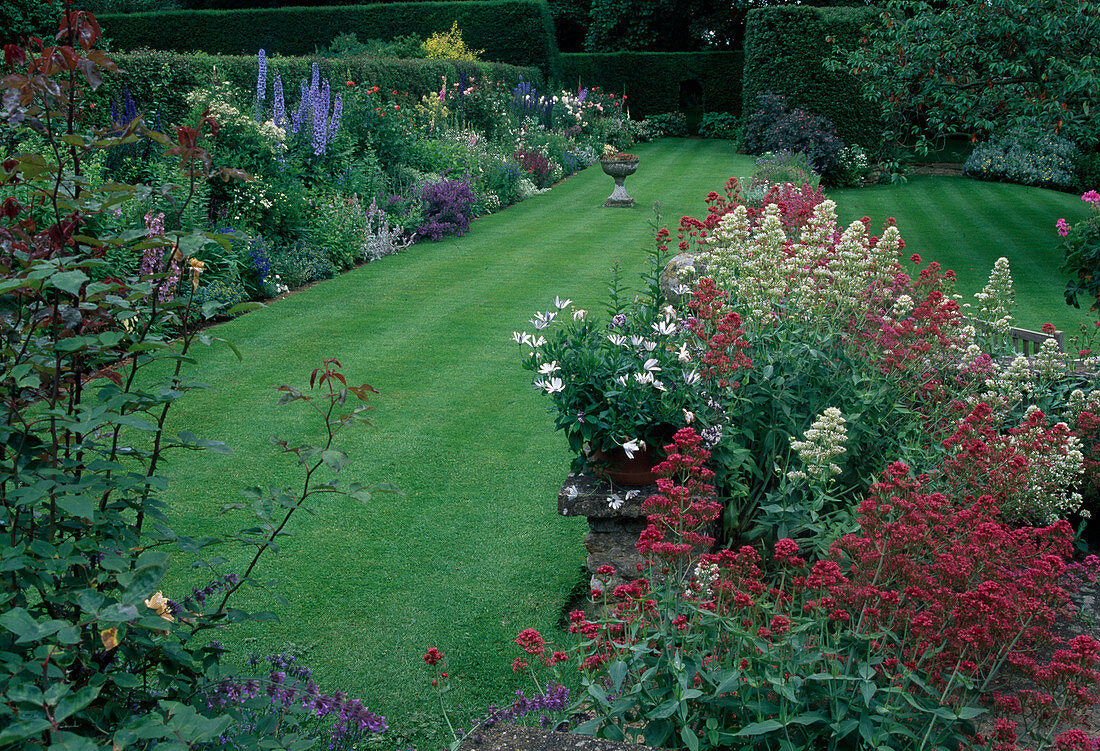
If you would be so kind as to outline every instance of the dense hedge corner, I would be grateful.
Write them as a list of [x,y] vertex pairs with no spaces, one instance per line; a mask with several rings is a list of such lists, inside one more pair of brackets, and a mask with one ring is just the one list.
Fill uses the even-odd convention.
[[685,106],[700,104],[707,111],[740,112],[742,105],[740,86],[743,56],[739,50],[718,52],[661,52],[649,53],[633,52],[561,54],[561,63],[564,84],[568,87],[579,85],[585,87],[598,86],[607,91],[625,93],[632,118],[641,118],[653,114],[680,110]]
[[360,39],[389,39],[414,33],[426,38],[434,33],[447,32],[456,21],[470,47],[484,50],[483,59],[516,65],[538,67],[548,79],[557,76],[559,61],[552,18],[546,0],[488,0],[480,2],[402,2],[355,6],[266,8],[246,10],[205,10],[103,15],[99,21],[116,48],[130,50],[144,47],[181,52],[199,51],[214,54],[253,54],[262,47],[271,55],[309,55],[328,45],[340,34],[354,34]]
[[770,91],[784,95],[790,105],[827,118],[835,125],[839,137],[849,144],[857,143],[865,147],[877,147],[882,137],[881,117],[877,106],[861,97],[858,81],[848,73],[826,71],[824,60],[833,55],[835,47],[851,48],[859,43],[862,27],[877,17],[874,8],[840,7],[781,6],[755,9],[748,13],[745,40],[742,95],[743,111],[747,118],[755,110],[760,95]]

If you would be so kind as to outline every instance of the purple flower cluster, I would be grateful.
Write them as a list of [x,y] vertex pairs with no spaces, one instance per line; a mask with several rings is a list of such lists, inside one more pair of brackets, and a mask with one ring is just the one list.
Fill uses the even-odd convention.
[[286,116],[284,92],[281,77],[276,70],[274,77],[273,87],[274,93],[274,110],[273,119],[276,126],[284,129],[288,127],[289,123]]
[[[264,694],[270,699],[270,707],[279,711],[299,707],[318,719],[333,718],[334,723],[328,737],[333,746],[351,731],[365,731],[371,733],[383,733],[387,728],[384,717],[368,710],[360,700],[350,698],[340,692],[324,695],[312,678],[311,670],[297,664],[294,655],[280,654],[267,657],[264,661],[270,665],[271,671],[264,677],[243,679],[227,678],[217,683],[207,693],[206,699],[208,708],[223,708],[230,705],[238,705]],[[251,666],[261,662],[254,653],[248,661]]]
[[258,52],[258,73],[255,100],[255,110],[254,119],[258,122],[262,122],[263,118],[263,106],[266,96],[267,70],[266,51],[261,48]]
[[194,588],[191,595],[185,598],[182,603],[185,610],[194,611],[203,607],[207,598],[223,591],[227,591],[239,583],[240,577],[234,573],[229,573],[212,581],[204,588]]
[[565,711],[568,705],[569,689],[563,686],[549,685],[545,694],[530,698],[526,697],[522,690],[516,692],[516,698],[510,706],[501,709],[490,704],[486,716],[478,723],[481,727],[490,728],[500,723],[513,724],[529,715],[538,714],[540,726],[550,727],[553,721],[549,715]]
[[438,240],[449,234],[463,235],[469,228],[476,198],[468,178],[453,180],[442,178],[437,182],[425,183],[421,190],[420,198],[424,206],[424,222],[415,232],[417,241],[424,238]]
[[250,263],[258,278],[262,282],[266,280],[271,271],[271,260],[268,246],[262,237],[257,237],[249,242],[248,249]]
[[553,105],[553,101],[550,97],[540,96],[532,83],[525,81],[521,75],[514,91],[512,107],[521,118],[528,117],[538,120],[549,126]]

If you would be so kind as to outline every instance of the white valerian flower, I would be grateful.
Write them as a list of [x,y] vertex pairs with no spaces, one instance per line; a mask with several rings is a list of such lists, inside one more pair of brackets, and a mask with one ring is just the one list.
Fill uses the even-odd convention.
[[683,412],[685,423],[690,425],[694,422],[695,418],[694,413],[688,410],[684,409]]
[[638,439],[632,439],[622,444],[622,447],[628,458],[633,459],[635,453],[644,450],[646,446],[645,441]]
[[624,498],[617,493],[612,493],[607,499],[609,508],[613,510],[618,510],[624,504]]
[[574,499],[580,495],[576,485],[569,485],[564,488],[566,496],[570,501]]
[[680,362],[685,363],[690,362],[692,358],[689,350],[687,344],[682,344],[678,352],[678,358]]
[[561,300],[558,296],[555,296],[554,304],[557,309],[561,310],[568,306],[573,301],[570,299]]
[[617,346],[623,346],[626,344],[627,340],[625,336],[617,334],[609,334],[608,339],[611,343]]
[[548,363],[544,363],[539,366],[538,373],[545,375],[550,375],[560,370],[560,368],[555,360]]
[[643,365],[643,369],[650,372],[659,372],[662,370],[659,366],[658,360],[654,358],[647,359]]
[[838,408],[828,407],[803,434],[804,441],[791,441],[791,448],[798,453],[804,465],[804,471],[792,471],[787,473],[790,479],[807,479],[826,480],[833,476],[840,474],[841,470],[834,460],[846,452],[847,431],[845,425],[845,420]]
[[577,309],[572,312],[573,320],[578,321],[582,321],[586,319],[587,311],[583,309]]

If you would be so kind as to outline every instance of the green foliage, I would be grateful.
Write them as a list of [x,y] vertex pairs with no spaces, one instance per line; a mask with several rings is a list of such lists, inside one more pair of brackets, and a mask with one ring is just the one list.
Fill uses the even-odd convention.
[[648,116],[645,120],[645,124],[654,131],[656,137],[686,137],[688,133],[687,121],[686,117],[682,112],[674,111],[675,112],[660,113]]
[[250,301],[250,296],[243,283],[238,279],[229,280],[222,278],[217,278],[208,283],[200,285],[199,289],[195,292],[193,304],[201,308],[206,308],[209,304],[213,310],[220,314],[231,309],[235,306]]
[[1074,168],[1078,178],[1078,187],[1082,190],[1100,190],[1100,148],[1089,150],[1080,148],[1077,152]]
[[462,33],[456,20],[447,32],[434,32],[421,44],[426,58],[432,59],[476,61],[486,50],[477,50],[472,48],[463,40]]
[[491,0],[476,2],[462,0],[457,2],[404,2],[317,8],[276,8],[245,10],[211,10],[109,15],[100,19],[106,34],[122,49],[131,50],[145,46],[186,53],[200,47],[206,53],[251,55],[261,48],[273,55],[306,55],[331,44],[339,35],[350,34],[360,39],[390,39],[415,33],[423,37],[450,29],[454,22],[467,33],[467,45],[485,50],[484,59],[505,63],[539,68],[543,76],[552,77],[558,72],[558,54],[553,35],[553,25],[545,0]]
[[364,242],[367,230],[367,221],[365,209],[357,196],[344,197],[337,195],[318,195],[311,199],[311,218],[308,234],[315,246],[322,248],[337,269],[342,270],[350,268],[362,259]]
[[780,6],[750,10],[746,26],[742,101],[746,118],[753,112],[760,95],[770,91],[786,97],[788,105],[830,119],[844,143],[860,143],[873,150],[882,142],[882,132],[878,108],[861,96],[859,80],[846,72],[829,72],[824,65],[836,46],[851,48],[859,43],[862,26],[873,19],[875,12],[867,8],[817,8],[805,6]]
[[597,86],[607,91],[626,93],[628,106],[633,117],[679,110],[681,106],[681,86],[687,82],[698,82],[702,88],[702,103],[707,111],[740,112],[742,99],[740,85],[743,56],[741,52],[677,52],[665,53],[619,52],[615,53],[586,53],[562,55],[562,78],[571,86],[576,82],[585,87]]
[[[345,462],[332,443],[342,428],[359,419],[366,405],[339,415],[349,391],[365,401],[369,386],[348,390],[326,361],[318,398],[284,385],[282,402],[326,400],[322,446],[281,447],[296,454],[306,478],[297,490],[256,488],[250,495],[255,522],[222,538],[185,536],[164,500],[167,456],[194,451],[231,452],[223,442],[197,437],[185,424],[166,430],[166,420],[174,405],[201,387],[183,373],[198,347],[222,341],[195,326],[214,311],[196,308],[189,293],[178,298],[170,265],[180,265],[197,287],[200,257],[219,239],[195,230],[115,229],[96,219],[139,195],[132,184],[98,184],[82,170],[88,156],[140,137],[166,138],[134,124],[125,133],[105,138],[84,127],[82,77],[95,82],[105,60],[94,47],[98,33],[88,16],[72,15],[66,55],[25,50],[30,69],[49,72],[24,83],[19,125],[45,134],[45,149],[4,162],[0,183],[28,188],[49,213],[37,230],[26,207],[9,195],[0,225],[5,240],[0,251],[0,318],[6,335],[0,343],[0,527],[4,575],[0,581],[0,746],[95,749],[170,744],[190,747],[228,741],[243,748],[303,748],[300,736],[271,727],[265,738],[237,736],[229,728],[239,711],[206,702],[216,684],[232,677],[220,644],[209,637],[245,620],[271,620],[271,614],[250,614],[231,605],[234,593],[248,581],[264,552],[278,550],[290,518],[319,491],[314,473],[324,465],[337,472]],[[192,182],[210,178],[205,128],[181,127],[171,150]],[[209,584],[199,596],[165,597],[165,575],[172,559],[193,564]],[[138,273],[100,280],[104,248],[144,257]],[[233,570],[226,557],[210,555],[214,547],[248,551]],[[345,485],[339,492],[368,501],[369,489]]]
[[749,3],[741,1],[725,2],[718,0],[591,0],[588,29],[585,39],[585,50],[591,52],[644,51],[680,51],[712,48],[735,49],[739,47],[740,35]]
[[1021,128],[978,144],[964,163],[963,169],[965,174],[983,180],[1012,182],[1024,185],[1069,190],[1077,187],[1078,181],[1075,171],[1077,149],[1072,141],[1047,133],[1037,133],[1032,129]]
[[727,112],[705,112],[701,119],[698,131],[699,135],[705,138],[719,138],[737,140],[741,135],[741,126],[739,118],[734,114]]
[[[109,78],[97,93],[96,106],[98,112],[109,112],[109,101],[127,85],[138,105],[152,122],[152,113],[158,114],[164,127],[181,122],[192,107],[186,100],[187,93],[210,85],[211,70],[216,69],[222,82],[229,82],[231,89],[241,92],[255,92],[257,65],[254,48],[245,55],[184,54],[157,50],[143,50],[112,55],[121,70],[120,75]],[[380,59],[373,56],[337,60],[319,59],[321,76],[335,82],[354,81],[357,91],[377,86],[383,94],[430,91],[438,88],[441,78],[456,79],[459,73],[514,85],[520,78],[541,83],[542,78],[537,69],[483,62]],[[292,102],[297,100],[296,81],[310,78],[313,59],[304,57],[268,57],[269,70],[279,72],[287,86],[287,96]],[[250,94],[242,101],[252,102]]]
[[1064,219],[1060,219],[1058,224],[1060,234],[1065,232],[1065,241],[1063,245],[1065,260],[1062,270],[1070,273],[1074,277],[1066,284],[1065,297],[1067,303],[1079,308],[1081,302],[1089,303],[1090,309],[1094,310],[1100,307],[1100,198],[1095,190],[1082,195],[1082,200],[1088,200],[1095,209],[1087,218],[1068,227]]
[[334,277],[337,268],[324,248],[307,241],[296,241],[275,250],[272,254],[272,270],[289,288],[296,288],[312,282]]
[[17,43],[21,38],[32,36],[51,37],[57,26],[57,18],[61,15],[63,4],[61,0],[0,0],[0,44]]
[[316,56],[339,59],[351,57],[368,56],[393,57],[404,59],[426,58],[421,39],[416,33],[397,37],[390,41],[378,39],[370,39],[362,43],[354,34],[344,33],[336,37],[327,48],[316,50]]
[[757,160],[753,175],[753,183],[769,186],[789,183],[796,186],[807,184],[815,188],[820,184],[821,178],[810,163],[808,155],[802,152],[782,151],[765,153]]
[[937,3],[890,0],[868,31],[864,43],[854,47],[841,66],[857,73],[864,94],[875,102],[887,119],[894,137],[903,138],[964,134],[982,138],[1036,122],[1046,131],[1067,137],[1085,146],[1100,143],[1100,130],[1096,126],[1096,93],[1100,88],[1096,39],[1100,38],[1100,4],[1094,0],[1067,2],[1063,0],[949,0]]

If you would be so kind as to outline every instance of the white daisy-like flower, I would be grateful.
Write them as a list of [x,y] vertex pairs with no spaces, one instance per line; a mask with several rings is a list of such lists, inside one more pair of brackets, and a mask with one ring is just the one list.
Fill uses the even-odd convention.
[[675,320],[677,318],[677,314],[675,309],[672,305],[668,305],[662,309],[663,314],[664,312],[665,317],[671,320]]
[[680,362],[686,363],[691,361],[691,354],[686,344],[682,344],[679,349],[677,355]]
[[564,488],[566,496],[570,501],[574,499],[579,496],[579,492],[576,485],[570,485]]
[[619,386],[626,387],[628,382],[628,377],[624,375],[615,378],[615,381],[621,385]]
[[532,347],[540,347],[546,344],[545,337],[540,336],[536,339],[532,339],[531,344]]
[[623,346],[626,344],[627,340],[625,336],[617,334],[609,334],[608,337],[609,341],[617,346]]
[[643,369],[649,372],[660,372],[661,370],[657,359],[653,358],[648,358],[643,365]]
[[649,340],[643,342],[642,346],[647,352],[651,352],[655,350],[657,346],[657,342],[647,341]]
[[630,338],[631,345],[636,348],[640,348],[644,346],[645,342],[645,337],[638,335],[632,335]]
[[560,367],[555,360],[548,363],[544,363],[539,366],[538,373],[544,375],[550,375],[560,370]]
[[555,296],[554,304],[557,309],[561,310],[568,306],[573,301],[570,299],[561,300],[558,296]]
[[573,320],[578,321],[582,321],[586,319],[587,311],[583,309],[577,309],[572,312]]
[[644,441],[639,439],[632,439],[621,445],[628,458],[632,459],[634,457],[634,453],[643,450],[646,445]]
[[624,498],[617,493],[612,493],[607,499],[609,508],[613,510],[618,510],[624,504]]
[[667,320],[662,320],[652,324],[652,327],[655,333],[659,335],[666,336],[673,334],[677,331],[677,326],[674,322]]
[[555,319],[557,312],[555,311],[549,311],[545,312],[536,312],[535,317],[530,320],[537,330],[541,330],[545,328]]
[[554,377],[549,379],[544,387],[548,394],[556,393],[563,391],[564,387],[563,380],[557,377]]
[[689,424],[693,423],[695,419],[694,413],[688,410],[684,409],[683,412],[684,418],[686,423]]
[[647,371],[642,371],[633,375],[636,382],[643,385],[654,383],[654,377],[652,373]]
[[653,387],[662,392],[666,392],[667,389],[661,380],[654,379],[652,383]]
[[626,492],[625,496],[625,500],[629,501],[633,498],[639,495],[641,491],[634,489],[635,490],[630,490]]
[[512,335],[513,341],[517,343],[517,344],[533,346],[531,335],[526,332],[518,332],[514,331]]
[[673,293],[678,296],[682,296],[687,294],[691,291],[691,287],[685,284],[679,283],[670,288]]
[[684,373],[684,380],[686,384],[690,386],[698,383],[701,379],[701,375],[697,370],[693,369],[693,370]]

